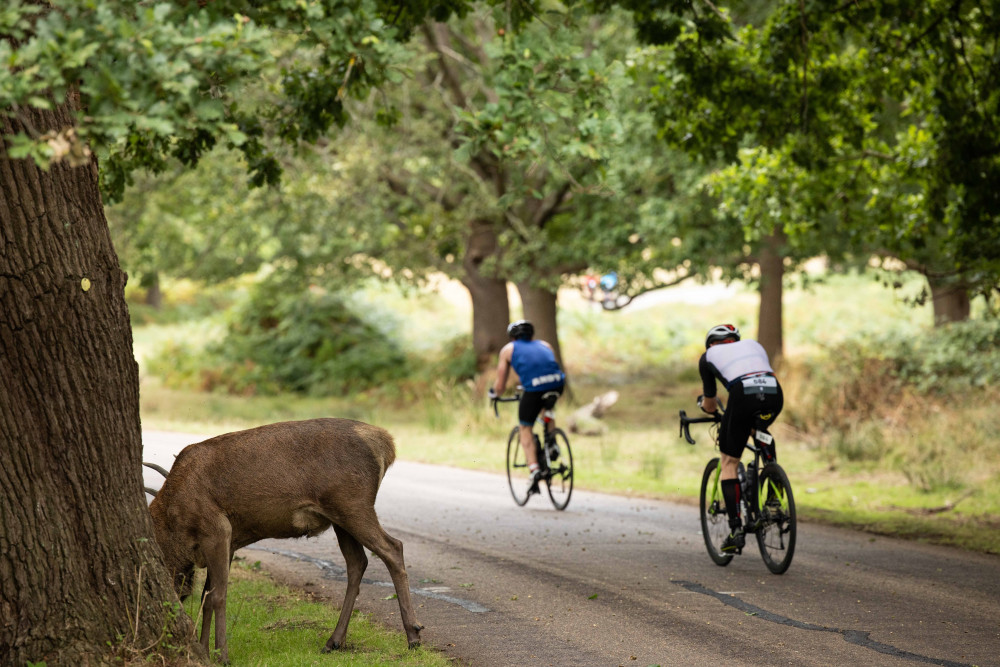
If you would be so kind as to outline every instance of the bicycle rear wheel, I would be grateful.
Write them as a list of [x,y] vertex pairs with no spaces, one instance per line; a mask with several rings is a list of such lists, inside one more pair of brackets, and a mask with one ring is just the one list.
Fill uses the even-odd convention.
[[781,574],[788,570],[793,557],[796,543],[796,511],[791,487],[786,474],[776,462],[765,466],[759,477],[758,489],[760,524],[756,534],[762,558],[770,571],[775,574]]
[[733,554],[723,553],[720,549],[723,542],[730,533],[728,518],[725,503],[719,482],[719,458],[714,458],[707,463],[703,476],[700,494],[700,512],[702,533],[708,553],[714,562],[720,566],[726,566],[733,559]]
[[554,432],[554,436],[557,449],[557,456],[553,459],[550,451],[546,451],[545,455],[549,467],[550,475],[546,482],[549,496],[552,503],[557,510],[564,510],[569,503],[573,488],[573,462],[572,453],[567,436],[562,430],[557,428]]
[[510,433],[507,446],[507,473],[510,491],[517,505],[521,506],[525,505],[529,497],[528,491],[529,487],[530,475],[525,455],[520,442],[519,427],[515,426]]

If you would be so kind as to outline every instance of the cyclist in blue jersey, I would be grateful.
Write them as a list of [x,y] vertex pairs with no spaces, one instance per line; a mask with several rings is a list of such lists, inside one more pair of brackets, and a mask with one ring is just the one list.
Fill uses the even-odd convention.
[[[495,398],[504,392],[511,367],[516,372],[523,388],[518,411],[520,440],[531,475],[529,493],[538,492],[538,480],[542,476],[532,434],[532,426],[543,409],[551,411],[564,389],[565,375],[555,357],[553,349],[546,341],[534,340],[534,328],[530,321],[520,320],[509,324],[507,331],[510,342],[500,350],[495,385],[489,391],[490,398]],[[555,420],[548,422],[548,430],[554,430]]]
[[699,372],[703,386],[703,394],[699,399],[700,408],[711,415],[717,412],[717,379],[725,386],[729,393],[729,402],[721,422],[719,434],[720,462],[720,483],[726,506],[731,532],[721,546],[721,551],[740,553],[746,542],[739,515],[740,499],[740,487],[738,479],[738,464],[755,423],[765,427],[774,422],[783,407],[783,393],[764,349],[756,340],[741,340],[739,329],[729,323],[711,328],[706,337],[706,351],[699,360]]

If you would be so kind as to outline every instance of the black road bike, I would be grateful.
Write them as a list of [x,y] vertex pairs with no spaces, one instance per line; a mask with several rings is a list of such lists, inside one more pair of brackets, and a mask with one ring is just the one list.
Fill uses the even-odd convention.
[[[741,485],[743,527],[746,534],[755,533],[763,561],[772,574],[783,574],[790,566],[794,553],[796,541],[796,513],[792,489],[786,473],[777,462],[774,437],[758,421],[755,425],[752,440],[746,447],[754,453],[754,461],[745,467],[741,461],[738,465],[738,475]],[[726,507],[720,484],[720,460],[717,456],[708,462],[704,471],[700,491],[700,513],[702,533],[710,557],[719,566],[727,566],[735,554],[721,551],[720,547],[730,532]],[[718,449],[718,426],[721,422],[721,411],[713,416],[690,418],[682,409],[679,414],[681,434],[690,445],[696,444],[689,431],[689,424],[714,423],[716,445]]]
[[[553,391],[551,397],[542,396],[546,402],[539,419],[543,424],[544,444],[536,433],[532,433],[536,449],[536,454],[542,473],[539,483],[544,483],[553,506],[558,510],[564,510],[569,503],[573,488],[573,459],[569,441],[564,431],[558,428],[550,429],[549,424],[553,418],[548,414],[559,395]],[[533,493],[530,487],[530,473],[523,448],[520,442],[519,426],[515,425],[509,436],[507,446],[506,465],[509,487],[514,500],[520,506],[525,505]],[[495,414],[499,417],[497,402],[519,402],[520,394],[510,398],[492,398]]]

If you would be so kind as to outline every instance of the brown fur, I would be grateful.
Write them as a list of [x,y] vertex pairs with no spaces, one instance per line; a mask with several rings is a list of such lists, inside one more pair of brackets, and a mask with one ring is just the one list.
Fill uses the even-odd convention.
[[229,567],[234,551],[262,539],[316,536],[333,525],[347,565],[348,583],[339,621],[323,651],[341,647],[367,561],[366,547],[386,563],[396,590],[403,623],[410,647],[419,645],[419,629],[412,607],[401,543],[384,532],[373,507],[384,474],[396,457],[392,436],[384,429],[357,421],[331,418],[278,423],[219,436],[187,447],[178,455],[162,487],[150,505],[156,538],[182,598],[190,593],[193,567],[208,567],[201,641],[207,651],[211,618],[215,613],[216,647],[225,663],[228,659],[225,623],[225,605]]

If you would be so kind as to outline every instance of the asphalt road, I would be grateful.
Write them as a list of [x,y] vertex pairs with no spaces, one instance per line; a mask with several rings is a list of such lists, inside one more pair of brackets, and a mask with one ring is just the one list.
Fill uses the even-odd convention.
[[[727,568],[710,562],[701,539],[696,507],[576,491],[566,512],[556,512],[545,497],[535,497],[522,509],[514,505],[503,476],[399,461],[386,474],[376,506],[386,531],[404,541],[406,562],[424,641],[466,665],[912,665],[1000,665],[1000,558],[852,532],[800,522],[795,559],[786,575],[768,573],[753,541]],[[314,539],[261,541],[237,555],[260,562],[277,577],[339,602],[344,590],[343,562],[332,530]],[[402,631],[386,567],[372,558],[357,607]],[[146,433],[146,458],[170,467],[170,452],[195,439],[168,434]],[[161,481],[150,470],[145,478],[155,487]]]

